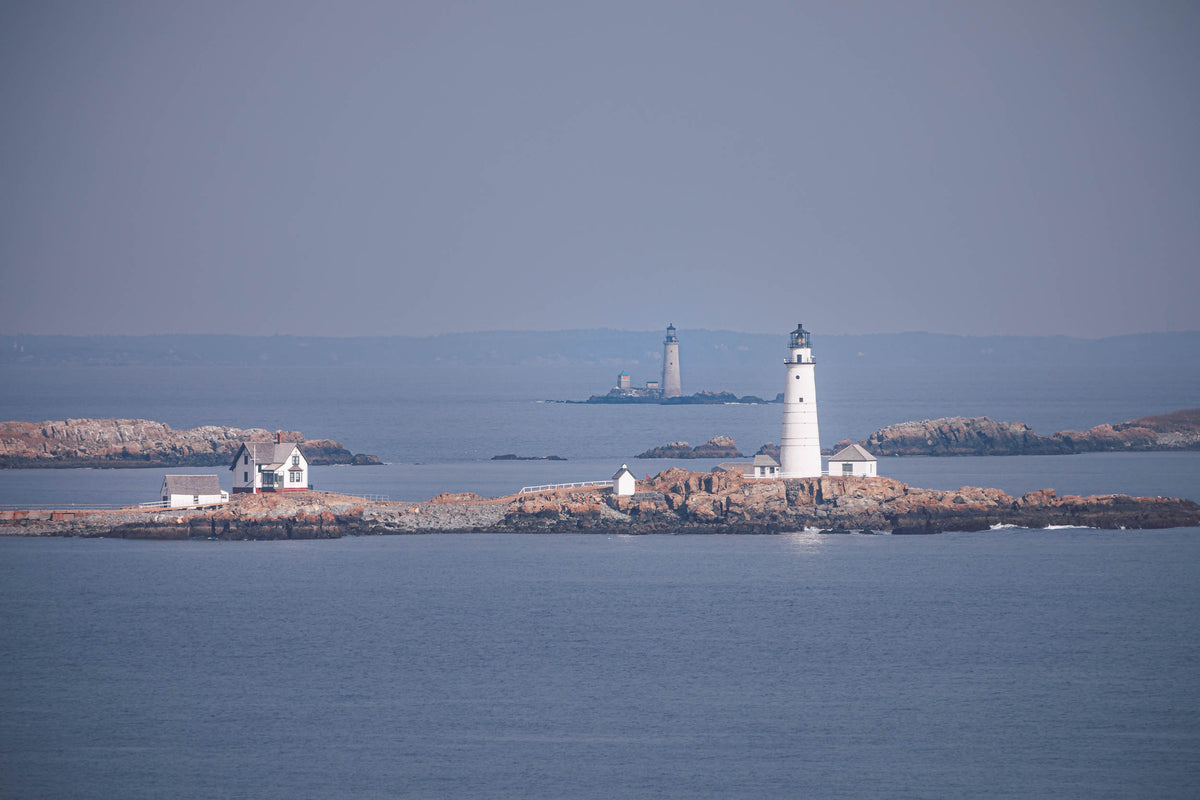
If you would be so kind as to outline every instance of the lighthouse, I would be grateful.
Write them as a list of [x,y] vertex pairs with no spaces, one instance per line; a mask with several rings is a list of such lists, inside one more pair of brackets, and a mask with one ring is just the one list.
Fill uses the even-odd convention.
[[666,337],[664,341],[664,354],[661,385],[662,397],[670,398],[682,396],[679,366],[679,346],[675,327],[670,323],[666,330]]
[[790,335],[788,358],[785,362],[786,372],[781,450],[781,478],[818,477],[822,474],[815,385],[815,363],[812,356],[810,334],[801,324]]

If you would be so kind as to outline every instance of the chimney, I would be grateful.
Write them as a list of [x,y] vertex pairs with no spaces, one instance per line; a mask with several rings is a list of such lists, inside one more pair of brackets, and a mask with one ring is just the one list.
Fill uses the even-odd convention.
[[281,431],[277,431],[276,441],[277,445],[282,443],[282,433]]

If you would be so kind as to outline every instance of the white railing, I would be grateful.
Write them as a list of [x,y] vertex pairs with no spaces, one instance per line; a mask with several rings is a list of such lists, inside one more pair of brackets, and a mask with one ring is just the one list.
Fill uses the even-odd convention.
[[519,494],[521,494],[567,488],[596,487],[611,487],[615,483],[611,480],[604,480],[602,481],[586,481],[569,483],[549,484],[525,487],[521,488]]
[[115,510],[131,508],[129,504],[76,503],[56,503],[54,504],[0,504],[0,510],[7,511],[65,511],[70,512],[100,510]]
[[209,508],[230,503],[228,499],[199,503],[186,503],[174,506],[170,505],[170,501],[162,500],[149,502],[139,503],[138,507],[144,509],[180,509]]

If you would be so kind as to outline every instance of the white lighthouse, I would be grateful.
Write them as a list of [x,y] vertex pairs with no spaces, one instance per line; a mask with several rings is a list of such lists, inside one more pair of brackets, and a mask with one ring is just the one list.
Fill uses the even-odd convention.
[[787,375],[784,396],[783,426],[781,444],[781,478],[818,477],[822,474],[815,383],[815,363],[812,356],[810,335],[801,324],[790,334],[789,355],[785,363]]
[[670,323],[666,331],[666,337],[664,341],[664,354],[661,389],[663,398],[680,397],[682,393],[679,366],[679,346],[675,327]]

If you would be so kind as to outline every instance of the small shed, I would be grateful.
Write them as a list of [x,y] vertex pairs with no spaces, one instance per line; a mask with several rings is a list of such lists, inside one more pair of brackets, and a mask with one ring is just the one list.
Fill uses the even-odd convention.
[[621,496],[632,496],[636,490],[636,478],[624,463],[613,477],[613,490],[616,495]]
[[828,467],[828,475],[835,476],[877,477],[877,458],[857,444],[851,444],[829,458]]
[[759,454],[755,456],[753,463],[753,477],[758,478],[774,478],[778,476],[780,465],[771,455]]
[[229,502],[229,493],[221,490],[218,475],[166,475],[162,484],[161,499],[171,508],[213,505]]

